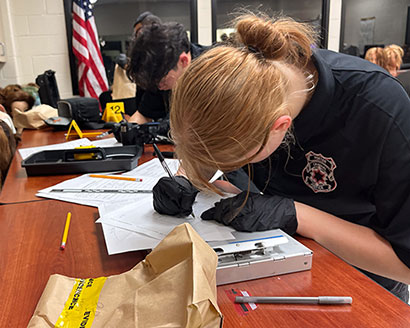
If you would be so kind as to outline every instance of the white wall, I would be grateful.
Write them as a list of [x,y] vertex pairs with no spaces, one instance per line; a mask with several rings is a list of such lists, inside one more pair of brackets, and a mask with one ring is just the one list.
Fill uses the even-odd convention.
[[218,28],[221,27],[231,26],[231,20],[236,16],[228,14],[236,12],[242,8],[253,10],[259,10],[270,15],[277,15],[282,12],[285,15],[294,17],[306,21],[312,21],[320,17],[321,11],[322,0],[260,0],[226,0],[222,1],[218,1],[217,16],[217,22]]
[[375,17],[374,40],[374,44],[390,44],[394,43],[399,45],[403,45],[405,40],[405,36],[407,13],[407,8],[410,4],[410,0],[343,0],[345,7],[344,43],[350,45],[359,46],[360,34],[360,18]]
[[63,0],[0,0],[0,26],[6,45],[6,63],[0,63],[0,86],[4,87],[9,84],[25,84],[34,81],[38,75],[49,69],[56,71],[56,77],[61,98],[72,97],[72,91],[64,13]]
[[330,0],[329,17],[328,40],[328,44],[327,48],[330,50],[337,51],[338,53],[340,46],[341,20],[342,8],[342,0]]
[[211,45],[212,43],[212,0],[198,0],[198,43],[202,45]]
[[127,37],[131,35],[134,22],[139,15],[140,14],[145,11],[149,11],[156,15],[166,22],[173,21],[181,23],[188,29],[190,26],[190,8],[188,2],[175,0],[176,1],[167,1],[167,6],[164,6],[164,2],[149,2],[141,1],[117,4],[115,3],[106,3],[98,1],[97,2],[94,8],[94,16],[98,30],[99,36],[112,35],[123,35]]

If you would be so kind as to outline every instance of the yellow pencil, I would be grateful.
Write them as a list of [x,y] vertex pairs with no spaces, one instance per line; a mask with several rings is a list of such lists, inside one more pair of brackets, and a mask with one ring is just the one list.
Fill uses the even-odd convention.
[[144,181],[140,178],[137,178],[121,176],[104,175],[94,174],[90,174],[89,176],[91,177],[98,178],[115,179],[119,180],[134,181],[141,182]]
[[62,242],[60,248],[62,250],[64,250],[65,249],[68,233],[71,217],[71,212],[68,212],[67,215],[65,227]]

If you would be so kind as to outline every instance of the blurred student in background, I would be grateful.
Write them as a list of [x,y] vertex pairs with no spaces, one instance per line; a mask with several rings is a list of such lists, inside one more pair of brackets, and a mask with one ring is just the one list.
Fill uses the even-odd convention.
[[[116,57],[113,81],[111,98],[112,100],[132,98],[137,96],[137,99],[139,96],[138,92],[142,93],[137,88],[134,82],[129,79],[126,73],[126,69],[129,60],[126,55],[126,54],[122,53]],[[138,32],[142,27],[142,26],[154,23],[160,24],[161,22],[160,18],[154,15],[150,12],[146,11],[139,15],[136,20],[133,26],[132,39],[133,41],[135,39]],[[136,109],[129,114],[133,114],[138,108],[134,108]]]
[[144,24],[136,34],[129,52],[129,63],[127,67],[127,74],[137,85],[137,93],[136,98],[137,106],[137,110],[128,121],[141,124],[167,117],[169,110],[169,102],[170,92],[179,77],[186,69],[190,65],[191,61],[200,55],[207,48],[200,45],[196,44],[190,42],[185,28],[182,24],[174,22],[162,23],[154,22],[146,24],[144,20]]
[[379,47],[373,47],[368,49],[365,55],[365,59],[384,68],[385,68],[386,64],[386,56],[383,48]]
[[387,46],[384,48],[379,47],[375,47],[368,49],[365,55],[365,59],[386,69],[392,76],[397,77],[402,63],[402,59],[404,55],[403,49],[397,45],[393,44]]
[[400,46],[393,44],[392,45],[386,46],[384,49],[385,56],[386,60],[386,65],[384,66],[389,72],[392,76],[397,77],[402,63],[402,59],[404,55],[404,51],[403,50]]

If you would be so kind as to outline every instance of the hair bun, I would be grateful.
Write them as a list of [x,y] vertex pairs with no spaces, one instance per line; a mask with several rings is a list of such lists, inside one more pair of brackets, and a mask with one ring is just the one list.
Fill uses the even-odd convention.
[[276,20],[272,20],[267,17],[261,17],[252,14],[238,17],[236,27],[239,40],[246,46],[258,49],[266,59],[284,60],[294,64],[299,63],[305,66],[311,55],[310,45],[314,43],[314,34],[312,28],[305,24],[297,22],[289,18],[284,18]]

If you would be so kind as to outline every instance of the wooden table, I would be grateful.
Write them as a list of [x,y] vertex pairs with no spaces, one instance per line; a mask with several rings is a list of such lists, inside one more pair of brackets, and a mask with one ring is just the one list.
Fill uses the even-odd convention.
[[[30,319],[50,275],[56,273],[73,277],[94,277],[118,274],[130,269],[145,257],[146,251],[131,252],[109,256],[107,252],[101,226],[94,223],[99,214],[96,208],[52,200],[40,201],[0,206],[0,289],[2,293],[0,300],[0,327],[25,327]],[[218,303],[224,316],[224,327],[410,327],[410,307],[373,282],[361,273],[313,241],[300,237],[296,238],[314,252],[312,270],[218,287]],[[253,295],[300,296],[317,296],[324,295],[353,296],[352,306],[287,305],[259,304],[255,310],[244,311],[241,307],[232,302],[233,291],[245,290]],[[48,177],[26,177],[25,172],[19,165],[20,156],[16,154],[0,198],[2,202],[15,202],[37,199],[34,195],[37,190],[64,180],[68,176]],[[48,140],[55,143],[64,141],[58,139],[59,133],[55,134],[48,131],[29,131],[24,133],[21,147],[35,146],[34,140]],[[67,247],[64,252],[59,250],[65,219],[65,214],[69,211],[79,220],[72,220]]]

